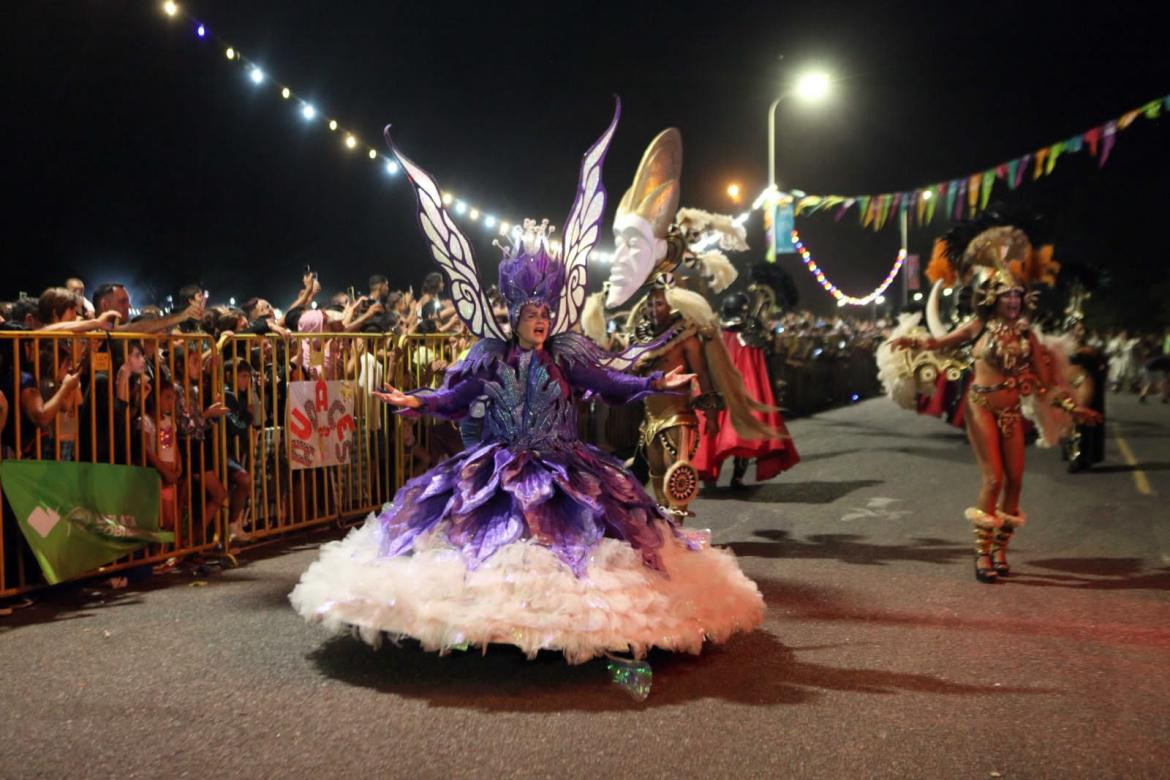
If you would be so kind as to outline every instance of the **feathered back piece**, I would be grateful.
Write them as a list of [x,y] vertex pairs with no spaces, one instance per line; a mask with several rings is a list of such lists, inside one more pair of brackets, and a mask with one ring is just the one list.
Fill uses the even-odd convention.
[[926,275],[931,282],[943,281],[946,286],[974,281],[980,286],[983,300],[988,303],[1003,292],[1013,288],[1024,293],[1032,285],[1041,283],[1053,286],[1060,266],[1052,257],[1053,248],[1049,243],[1036,250],[1033,239],[1041,234],[1044,226],[1040,218],[1017,215],[1011,217],[993,208],[974,220],[959,223],[936,241]]

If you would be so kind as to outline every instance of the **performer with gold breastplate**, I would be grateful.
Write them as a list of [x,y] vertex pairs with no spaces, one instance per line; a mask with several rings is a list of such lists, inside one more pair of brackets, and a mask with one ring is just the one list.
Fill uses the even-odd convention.
[[1016,529],[1024,525],[1026,516],[1019,508],[1025,459],[1024,406],[1028,403],[1045,439],[1055,444],[1073,421],[1100,422],[1100,416],[1072,400],[1058,357],[1046,347],[1023,311],[1035,309],[1034,295],[1026,294],[1029,282],[1052,283],[1059,265],[1052,261],[1050,245],[1035,251],[1025,231],[1003,224],[987,227],[998,219],[992,214],[979,222],[960,225],[937,242],[928,274],[940,286],[944,277],[953,285],[958,277],[975,281],[976,315],[953,331],[939,337],[901,336],[890,341],[891,348],[947,353],[971,341],[974,376],[967,397],[966,431],[983,475],[977,504],[964,512],[975,533],[975,577],[980,582],[993,583],[1010,571],[1005,552]]
[[[678,209],[682,151],[680,133],[672,127],[659,134],[646,149],[633,183],[618,205],[614,223],[616,250],[605,292],[605,307],[621,307],[643,284],[651,283],[651,290],[633,307],[626,326],[634,343],[648,344],[660,341],[669,330],[666,342],[646,353],[634,367],[640,373],[676,368],[696,375],[699,393],[693,397],[647,397],[646,414],[640,430],[640,448],[648,463],[652,485],[660,503],[682,516],[700,488],[698,473],[690,461],[699,442],[697,410],[713,413],[725,407],[736,432],[745,439],[771,439],[781,435],[752,416],[753,411],[775,411],[749,397],[720,337],[719,319],[702,293],[722,291],[736,279],[736,271],[720,250],[745,251],[744,229],[728,217],[691,209]],[[590,299],[590,307],[601,306],[596,296]],[[685,280],[677,275],[684,270],[689,274]],[[684,281],[696,289],[683,289]],[[585,321],[598,320],[586,314]]]

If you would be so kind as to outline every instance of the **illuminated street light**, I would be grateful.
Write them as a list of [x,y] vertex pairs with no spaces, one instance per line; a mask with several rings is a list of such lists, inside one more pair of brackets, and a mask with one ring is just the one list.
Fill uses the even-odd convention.
[[827,96],[830,90],[831,82],[829,75],[822,71],[811,71],[801,75],[796,82],[795,91],[800,98],[806,101],[814,102],[822,100]]
[[832,81],[830,76],[825,71],[808,71],[798,77],[792,89],[783,93],[774,100],[769,107],[768,120],[769,165],[768,176],[769,188],[774,189],[776,184],[775,169],[776,171],[775,152],[776,146],[775,137],[776,111],[781,102],[791,96],[795,96],[807,103],[819,102],[825,99],[829,93]]
[[736,203],[740,202],[741,196],[741,188],[739,184],[734,182],[729,184],[726,191],[731,200]]
[[167,15],[172,17],[176,15],[179,9],[178,4],[171,0],[167,0],[162,6],[163,10]]
[[924,295],[920,292],[915,292],[913,296],[913,300],[917,302],[922,300],[923,296]]

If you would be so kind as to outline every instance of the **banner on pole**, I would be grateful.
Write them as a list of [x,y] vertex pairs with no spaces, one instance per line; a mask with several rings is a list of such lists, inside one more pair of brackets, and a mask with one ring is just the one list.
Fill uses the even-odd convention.
[[789,197],[778,199],[774,206],[773,229],[774,235],[773,242],[775,255],[794,253],[796,250],[792,240],[792,234],[794,227],[794,201]]
[[914,292],[920,290],[920,267],[919,269],[920,256],[916,254],[908,254],[905,259],[902,272],[906,291]]
[[287,422],[290,464],[293,469],[300,469],[349,464],[356,426],[353,415],[354,400],[352,386],[347,382],[318,380],[288,383]]
[[55,584],[97,569],[149,544],[173,542],[173,533],[157,529],[161,478],[154,469],[105,464],[6,460],[0,466],[0,482],[21,530],[49,583]]

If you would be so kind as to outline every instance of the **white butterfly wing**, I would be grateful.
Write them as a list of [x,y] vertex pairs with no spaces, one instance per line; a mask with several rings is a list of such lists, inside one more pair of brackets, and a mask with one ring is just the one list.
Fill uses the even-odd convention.
[[588,257],[599,239],[606,198],[606,192],[601,179],[601,169],[620,116],[620,99],[617,99],[611,123],[598,140],[588,149],[583,158],[576,197],[563,230],[565,281],[550,334],[554,335],[571,330],[580,318],[587,292]]
[[388,125],[385,130],[386,141],[405,171],[415,191],[417,202],[417,217],[423,233],[430,245],[432,255],[449,280],[451,295],[458,314],[475,336],[482,338],[508,339],[493,316],[491,306],[484,292],[474,254],[466,238],[459,230],[442,204],[441,194],[433,177],[402,154],[393,142]]

